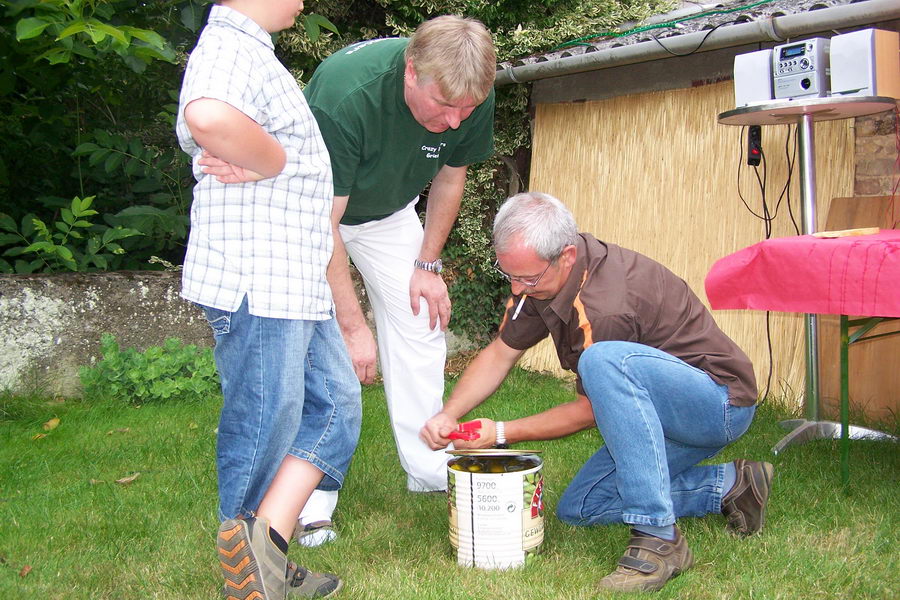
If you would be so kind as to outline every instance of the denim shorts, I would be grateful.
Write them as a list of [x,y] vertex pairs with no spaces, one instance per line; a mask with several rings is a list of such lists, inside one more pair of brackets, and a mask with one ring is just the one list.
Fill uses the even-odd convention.
[[338,327],[334,318],[318,321],[268,318],[249,314],[246,296],[239,310],[232,312],[202,306],[215,338],[215,358],[224,396],[217,437],[217,468],[221,519],[250,515],[256,510],[283,460],[288,454],[307,461],[324,473],[319,489],[335,490],[341,487],[358,440],[361,422],[360,387]]

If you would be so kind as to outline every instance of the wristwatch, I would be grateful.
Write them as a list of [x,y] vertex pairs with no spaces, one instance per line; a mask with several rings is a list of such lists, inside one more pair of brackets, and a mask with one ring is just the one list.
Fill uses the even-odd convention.
[[430,262],[426,262],[416,259],[414,262],[415,267],[423,270],[431,272],[437,274],[441,273],[443,269],[442,261],[439,258]]

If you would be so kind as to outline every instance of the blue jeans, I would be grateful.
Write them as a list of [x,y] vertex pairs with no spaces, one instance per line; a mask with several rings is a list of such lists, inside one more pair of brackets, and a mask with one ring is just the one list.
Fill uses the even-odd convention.
[[361,422],[360,388],[335,319],[319,321],[266,318],[249,314],[246,296],[239,309],[234,313],[202,306],[215,336],[215,358],[224,396],[217,437],[217,461],[220,519],[251,515],[257,509],[282,461],[288,454],[307,461],[324,473],[319,489],[335,490],[341,487],[358,440]]
[[587,525],[617,523],[658,526],[670,525],[679,517],[720,513],[725,465],[696,466],[740,437],[750,426],[756,407],[738,407],[728,403],[727,387],[714,382],[704,371],[658,349],[631,342],[600,342],[592,345],[580,357],[578,369],[586,393],[591,403],[597,425],[605,443],[580,469],[561,498],[557,510],[560,519],[572,525]]

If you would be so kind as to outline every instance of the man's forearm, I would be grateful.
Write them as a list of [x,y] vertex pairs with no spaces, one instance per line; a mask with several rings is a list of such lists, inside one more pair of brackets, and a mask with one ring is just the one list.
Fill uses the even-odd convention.
[[424,261],[432,261],[439,257],[452,227],[458,215],[463,194],[466,176],[466,167],[450,167],[444,166],[432,182],[427,205],[423,244],[419,258]]
[[584,396],[579,395],[574,401],[559,405],[540,413],[519,419],[505,422],[505,431],[506,439],[510,443],[556,439],[595,426],[595,420],[589,400]]
[[497,390],[522,352],[507,347],[498,338],[479,353],[466,369],[441,411],[457,420],[474,409]]
[[334,239],[334,251],[327,270],[327,279],[331,288],[336,310],[336,317],[339,325],[344,332],[353,331],[358,328],[367,326],[351,277],[347,253],[340,235],[335,230]]

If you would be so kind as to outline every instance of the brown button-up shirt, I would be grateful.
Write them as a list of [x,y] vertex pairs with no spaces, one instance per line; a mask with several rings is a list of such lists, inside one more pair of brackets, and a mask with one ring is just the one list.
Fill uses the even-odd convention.
[[[510,297],[500,331],[501,340],[514,349],[524,350],[536,344],[549,334],[552,338],[562,367],[577,373],[577,365],[582,352],[597,341],[631,341],[662,350],[705,372],[716,382],[728,386],[730,404],[741,406],[755,405],[758,393],[752,364],[744,352],[720,330],[709,312],[684,281],[660,264],[636,252],[598,240],[583,232],[576,243],[577,258],[569,277],[557,296],[548,300],[537,300],[528,296],[516,320],[511,318],[520,297]],[[579,393],[585,394],[580,377],[576,381]]]

